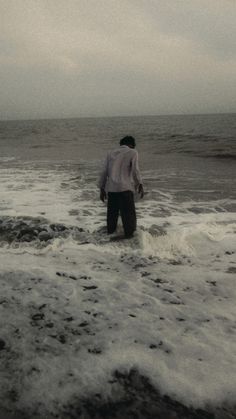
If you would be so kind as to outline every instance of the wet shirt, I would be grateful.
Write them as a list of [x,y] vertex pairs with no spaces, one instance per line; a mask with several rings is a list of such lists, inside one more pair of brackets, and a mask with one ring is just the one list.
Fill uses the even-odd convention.
[[120,192],[129,190],[134,191],[137,186],[142,182],[138,161],[138,153],[136,150],[124,145],[108,153],[100,179],[98,184],[99,188],[103,188],[110,192]]

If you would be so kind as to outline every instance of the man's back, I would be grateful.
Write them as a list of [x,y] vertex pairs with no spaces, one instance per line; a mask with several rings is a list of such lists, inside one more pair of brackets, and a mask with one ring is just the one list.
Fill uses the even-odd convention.
[[128,147],[124,145],[113,151],[109,153],[108,158],[108,191],[116,191],[133,190],[132,167],[132,163],[137,154],[135,150]]
[[126,145],[123,145],[118,148],[108,153],[104,168],[99,184],[100,188],[106,188],[108,192],[120,192],[129,190],[133,191],[135,186],[141,183],[141,178],[139,169],[138,164],[138,155],[137,151],[131,148]]

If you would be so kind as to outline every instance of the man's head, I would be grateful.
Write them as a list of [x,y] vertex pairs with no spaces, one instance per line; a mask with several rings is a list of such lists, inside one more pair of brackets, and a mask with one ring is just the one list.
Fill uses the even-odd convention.
[[131,148],[135,148],[136,145],[134,137],[130,136],[126,136],[120,140],[120,146],[125,145]]

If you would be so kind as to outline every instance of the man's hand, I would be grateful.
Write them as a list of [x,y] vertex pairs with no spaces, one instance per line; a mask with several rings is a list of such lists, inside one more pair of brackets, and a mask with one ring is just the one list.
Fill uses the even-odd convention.
[[139,184],[138,189],[138,193],[140,194],[140,198],[143,198],[144,194],[144,192],[143,185],[141,184]]
[[101,188],[100,193],[100,199],[103,203],[105,201],[107,197],[105,189]]

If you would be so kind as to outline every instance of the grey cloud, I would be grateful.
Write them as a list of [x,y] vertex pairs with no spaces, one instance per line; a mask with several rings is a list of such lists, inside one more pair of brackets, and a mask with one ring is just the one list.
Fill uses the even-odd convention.
[[218,0],[193,0],[189,2],[178,0],[143,1],[139,0],[101,1],[89,0],[40,0],[6,1],[0,1],[2,23],[1,28],[0,76],[2,81],[2,92],[0,102],[1,118],[12,118],[42,117],[131,114],[236,111],[236,55],[233,40],[236,34],[233,13],[236,9],[235,2],[225,0],[224,5]]
[[236,45],[235,47],[236,31],[235,19],[236,13],[236,2],[233,0],[209,0],[187,1],[182,0],[172,1],[166,1],[162,0],[158,3],[152,0],[149,4],[150,6],[146,12],[153,25],[157,27],[164,33],[186,39],[193,42],[195,47],[204,50],[209,54],[218,57],[224,57],[229,59],[236,58]]

